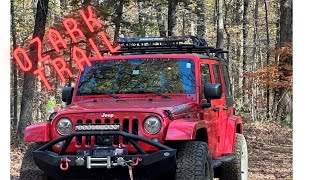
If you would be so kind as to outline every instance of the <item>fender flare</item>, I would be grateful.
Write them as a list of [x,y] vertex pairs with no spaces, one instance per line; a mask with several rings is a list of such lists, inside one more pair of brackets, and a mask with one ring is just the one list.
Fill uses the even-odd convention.
[[204,128],[206,128],[206,125],[204,120],[199,121],[198,119],[177,119],[179,120],[174,120],[169,124],[165,138],[165,140],[192,140],[196,139],[196,136],[197,130]]
[[243,133],[243,121],[241,117],[239,116],[234,116],[236,119],[236,133],[244,134]]
[[50,129],[50,122],[46,122],[44,123],[39,123],[28,126],[26,128],[24,135],[24,141],[27,142],[48,142],[51,140]]

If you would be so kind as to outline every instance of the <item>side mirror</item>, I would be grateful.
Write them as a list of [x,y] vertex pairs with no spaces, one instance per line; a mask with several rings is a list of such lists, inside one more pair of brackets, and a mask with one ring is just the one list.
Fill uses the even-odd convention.
[[62,100],[64,103],[65,101],[67,105],[71,104],[72,100],[73,93],[74,89],[73,87],[63,87],[62,90]]
[[221,84],[218,83],[214,84],[207,83],[206,85],[205,83],[204,90],[204,94],[206,99],[220,99],[222,95],[222,88]]

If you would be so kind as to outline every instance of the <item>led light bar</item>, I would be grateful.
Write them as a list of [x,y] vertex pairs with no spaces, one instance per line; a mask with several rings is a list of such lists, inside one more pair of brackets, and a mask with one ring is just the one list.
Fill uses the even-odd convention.
[[86,124],[88,125],[84,124],[79,125],[81,124],[75,126],[75,131],[110,131],[115,130],[117,131],[121,129],[121,125],[119,124]]

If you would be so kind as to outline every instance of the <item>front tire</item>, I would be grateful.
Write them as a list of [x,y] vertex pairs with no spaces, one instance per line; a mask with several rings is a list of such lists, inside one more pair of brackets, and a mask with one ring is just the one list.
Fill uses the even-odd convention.
[[196,141],[192,141],[188,142],[182,143],[178,151],[177,156],[176,180],[213,180],[214,174],[214,170],[213,170],[211,153],[210,152],[208,146],[205,142]]
[[34,162],[32,152],[44,145],[41,143],[34,143],[29,145],[23,157],[21,166],[20,171],[20,175],[19,179],[22,180],[42,180],[47,179],[47,178],[42,171],[38,168]]
[[237,132],[236,136],[236,140],[235,145],[234,154],[236,157],[236,159],[221,166],[221,175],[220,179],[223,180],[247,180],[248,178],[248,155],[247,144],[245,138],[243,134],[238,134]]

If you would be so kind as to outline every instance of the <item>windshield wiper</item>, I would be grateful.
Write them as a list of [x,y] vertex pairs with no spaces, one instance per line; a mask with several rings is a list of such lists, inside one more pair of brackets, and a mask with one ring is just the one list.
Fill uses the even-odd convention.
[[96,91],[92,91],[90,92],[83,92],[78,94],[81,95],[99,95],[103,94],[107,95],[116,99],[119,99],[120,97],[114,94],[116,93],[112,92],[102,92]]
[[170,98],[170,97],[160,93],[161,92],[154,91],[150,91],[140,90],[136,90],[138,91],[133,91],[133,93],[144,94],[149,94],[147,93],[154,94],[155,94],[162,97],[168,99],[166,98]]

